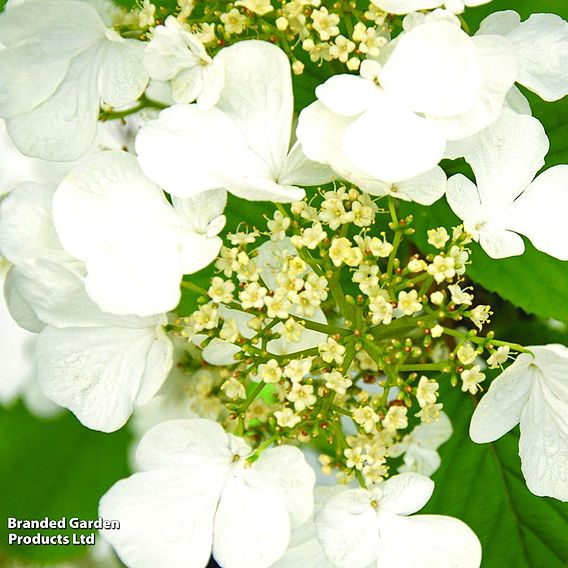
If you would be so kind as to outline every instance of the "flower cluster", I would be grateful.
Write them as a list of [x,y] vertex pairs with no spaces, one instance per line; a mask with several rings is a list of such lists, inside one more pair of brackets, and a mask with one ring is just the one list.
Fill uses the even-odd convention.
[[[398,219],[392,197],[389,212],[381,209],[376,200],[352,187],[338,186],[311,199],[292,203],[288,211],[282,205],[267,222],[267,230],[243,226],[228,235],[230,246],[224,246],[215,265],[217,272],[208,290],[200,290],[188,281],[181,284],[202,293],[199,310],[177,321],[177,334],[202,347],[204,359],[211,364],[227,366],[233,373],[220,388],[230,400],[235,431],[243,436],[249,408],[259,398],[264,401],[272,418],[249,426],[245,433],[258,443],[291,441],[302,444],[327,444],[331,450],[319,457],[327,473],[334,469],[345,483],[356,475],[363,485],[378,483],[387,475],[389,449],[401,441],[410,424],[437,422],[444,403],[437,401],[440,376],[475,395],[485,378],[479,359],[486,350],[490,365],[503,364],[515,347],[461,328],[461,321],[470,321],[481,330],[491,314],[489,306],[474,303],[473,291],[463,283],[469,256],[470,237],[460,226],[453,229],[452,237],[442,226],[427,233],[433,252],[423,258],[416,254],[407,259],[399,258],[407,236],[413,233],[412,218]],[[444,359],[433,355],[449,344],[453,345]]]
[[[474,241],[493,259],[523,255],[526,236],[536,249],[561,260],[568,260],[568,243],[562,230],[568,213],[568,166],[554,166],[539,174],[550,145],[547,136],[516,83],[550,102],[568,95],[568,23],[553,15],[536,14],[524,22],[511,10],[488,17],[473,36],[459,18],[466,6],[483,4],[482,0],[421,0],[354,2],[239,0],[232,2],[179,1],[172,11],[145,0],[129,13],[104,0],[26,0],[10,2],[0,17],[0,114],[5,145],[21,169],[0,180],[0,245],[7,310],[35,346],[38,385],[49,401],[72,411],[86,427],[106,432],[118,430],[131,418],[140,437],[136,474],[115,484],[101,500],[100,516],[121,520],[121,530],[103,533],[126,566],[206,566],[211,553],[224,568],[451,566],[479,568],[481,545],[471,529],[451,516],[413,515],[426,504],[435,486],[429,478],[441,464],[438,448],[453,434],[444,394],[452,387],[480,401],[471,420],[470,437],[478,443],[492,442],[520,423],[522,472],[532,493],[568,501],[567,346],[524,346],[499,339],[487,328],[494,312],[467,278]],[[404,202],[429,206],[443,197],[460,220],[450,227],[432,221],[419,231]],[[312,102],[295,115],[294,86],[307,65],[325,67]],[[474,175],[445,175],[443,159],[465,159]],[[261,216],[250,222],[245,201],[266,203]],[[2,398],[31,392],[22,378]],[[315,487],[316,479],[335,483],[333,491]]]

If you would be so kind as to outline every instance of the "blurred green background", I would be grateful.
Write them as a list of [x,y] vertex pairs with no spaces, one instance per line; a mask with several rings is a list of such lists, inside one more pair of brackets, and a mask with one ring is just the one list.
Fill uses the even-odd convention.
[[[41,420],[33,416],[19,403],[9,408],[0,409],[0,566],[34,566],[63,562],[68,566],[110,566],[106,561],[87,556],[87,548],[78,546],[6,547],[6,518],[12,516],[21,518],[66,517],[97,518],[98,499],[115,481],[129,474],[128,454],[132,440],[128,427],[112,435],[85,430],[69,412],[51,420]],[[568,566],[568,505],[552,499],[537,498],[528,492],[521,474],[518,454],[518,428],[494,444],[477,446],[468,439],[467,428],[476,401],[447,386],[441,396],[456,431],[451,440],[441,448],[442,466],[434,476],[438,488],[424,512],[454,515],[468,523],[480,537],[484,548],[483,568],[562,568]],[[474,264],[468,273],[475,282],[481,298],[494,307],[493,328],[502,339],[529,344],[558,342],[568,344],[568,265],[528,247],[523,257],[492,262],[478,248],[474,252]],[[560,163],[568,163],[568,99],[554,103],[545,103],[530,94],[534,115],[542,121],[551,140],[551,147],[546,167]],[[515,9],[525,18],[535,12],[554,12],[568,20],[568,3],[564,0],[496,0],[487,5],[466,11],[466,20],[473,31],[488,13],[505,9]],[[418,230],[442,225],[450,226],[455,219],[442,201],[433,207],[407,206],[406,211],[414,213]],[[316,69],[312,67],[304,76],[295,79],[296,106],[300,109],[314,99],[313,88],[332,71],[326,68]],[[254,204],[231,199],[227,216],[253,224],[272,209],[269,204]],[[193,300],[188,294],[184,299],[186,308]],[[456,172],[456,164],[448,163],[448,169]],[[424,245],[419,237],[419,230],[416,245]],[[195,278],[207,278],[206,271]],[[120,0],[125,6],[134,3]],[[173,5],[168,1],[155,4]]]

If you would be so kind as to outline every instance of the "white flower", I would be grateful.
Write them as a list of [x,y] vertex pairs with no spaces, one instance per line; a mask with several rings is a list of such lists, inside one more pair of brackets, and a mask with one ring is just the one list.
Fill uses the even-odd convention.
[[225,69],[225,85],[217,105],[209,110],[202,110],[196,105],[176,105],[161,112],[158,119],[147,124],[137,136],[136,147],[141,167],[147,176],[173,195],[181,197],[192,196],[207,190],[223,187],[235,195],[249,200],[294,201],[304,197],[304,190],[295,186],[316,185],[330,181],[333,176],[326,167],[308,162],[298,143],[289,151],[293,106],[290,64],[284,53],[274,45],[250,39],[222,50],[216,57]]
[[568,94],[568,23],[556,14],[532,14],[527,21],[522,22],[518,13],[514,11],[495,12],[482,21],[477,35],[495,34],[507,37],[511,42],[517,54],[520,66],[520,70],[516,82],[534,92],[546,101],[557,101]]
[[236,6],[241,6],[251,11],[252,12],[262,16],[274,10],[271,5],[270,0],[237,0],[235,3]]
[[221,239],[216,236],[223,226],[225,218],[221,215],[225,202],[225,191],[219,190],[191,199],[173,199],[173,208],[165,198],[161,189],[143,176],[133,155],[115,151],[96,154],[83,162],[65,178],[56,191],[53,204],[55,226],[63,247],[74,257],[85,262],[87,271],[85,283],[88,294],[102,309],[111,313],[145,316],[172,310],[179,303],[181,275],[195,273],[214,260],[221,246]]
[[434,9],[443,6],[447,9],[455,13],[462,13],[465,7],[474,7],[489,3],[492,0],[371,0],[373,5],[386,12],[399,15],[408,14],[422,10]]
[[5,291],[10,312],[21,327],[39,333],[36,350],[38,377],[42,390],[49,399],[73,412],[86,427],[108,432],[122,427],[128,419],[135,405],[143,404],[151,399],[165,380],[172,365],[173,347],[162,327],[168,322],[165,314],[142,318],[132,316],[121,317],[102,312],[86,295],[84,284],[84,265],[66,253],[59,242],[52,222],[51,205],[54,189],[31,183],[16,187],[3,202],[0,208],[0,250],[14,265],[8,274]]
[[144,54],[144,66],[152,79],[171,82],[173,99],[178,103],[190,103],[196,100],[201,108],[206,109],[210,108],[217,103],[224,84],[224,66],[217,58],[213,59],[208,55],[201,41],[185,27],[173,16],[168,16],[164,25],[157,26],[153,31],[152,38]]
[[283,555],[288,545],[291,530],[308,520],[313,510],[313,490],[315,475],[297,448],[283,446],[267,450],[248,468],[246,460],[252,450],[243,439],[225,433],[219,424],[212,421],[198,419],[169,421],[156,426],[143,437],[137,452],[137,461],[142,471],[114,485],[100,502],[99,512],[102,517],[122,519],[120,531],[102,531],[103,537],[112,545],[123,562],[132,568],[186,566],[190,568],[201,568],[207,564],[211,551],[218,563],[227,568],[243,568],[252,566],[267,568]]
[[476,443],[487,443],[498,439],[520,423],[521,436],[519,446],[523,473],[530,491],[537,495],[554,497],[563,501],[568,501],[568,347],[552,344],[544,346],[529,346],[528,349],[535,355],[522,354],[493,382],[474,412],[470,427],[470,436]]
[[451,437],[453,431],[450,420],[445,413],[441,412],[437,420],[433,420],[427,423],[422,423],[416,427],[398,443],[390,447],[388,451],[390,457],[398,457],[404,454],[404,463],[398,468],[398,472],[415,472],[429,477],[439,468],[441,461],[437,449]]
[[115,107],[127,105],[139,97],[146,87],[148,77],[142,62],[145,44],[136,40],[122,38],[114,31],[106,27],[96,10],[86,2],[71,0],[63,2],[56,0],[36,0],[22,3],[0,14],[0,40],[6,47],[0,51],[0,117],[5,118],[8,131],[16,146],[24,154],[49,160],[69,161],[77,158],[86,152],[95,137],[100,101]]
[[423,507],[429,499],[434,488],[434,483],[426,477],[413,473],[401,473],[370,490],[360,489],[346,490],[332,497],[315,518],[318,537],[326,555],[336,568],[404,567],[469,568],[479,568],[481,561],[481,547],[478,539],[467,525],[455,518],[437,515],[425,515],[409,516]]
[[477,186],[460,173],[448,181],[447,200],[453,210],[464,222],[465,227],[481,245],[491,258],[502,258],[523,254],[525,247],[520,234],[527,236],[536,248],[561,260],[568,260],[568,241],[565,237],[565,223],[568,216],[568,166],[554,166],[533,179],[544,164],[544,158],[550,146],[543,127],[535,118],[505,109],[497,122],[476,136],[457,143],[455,147],[471,166],[476,176]]
[[[427,21],[398,37],[390,56],[382,68],[375,61],[362,65],[362,77],[335,75],[315,90],[318,100],[301,113],[298,129],[298,137],[308,158],[330,165],[338,174],[358,184],[368,192],[381,195],[388,191],[383,182],[394,183],[412,179],[433,169],[444,155],[447,140],[458,140],[478,132],[496,120],[502,108],[505,97],[518,75],[518,63],[513,47],[506,38],[494,35],[470,37],[457,26],[447,21]],[[435,201],[444,191],[443,174],[436,170],[437,184],[430,181],[427,192],[418,190],[412,199],[426,203]]]

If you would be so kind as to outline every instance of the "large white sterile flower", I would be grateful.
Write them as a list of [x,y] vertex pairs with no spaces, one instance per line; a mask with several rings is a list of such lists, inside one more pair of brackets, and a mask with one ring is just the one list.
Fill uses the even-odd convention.
[[101,500],[99,511],[103,518],[121,519],[120,531],[102,531],[103,537],[110,542],[123,562],[132,568],[206,568],[211,553],[223,568],[267,568],[283,555],[288,545],[291,530],[305,522],[312,513],[315,476],[299,449],[289,446],[266,449],[254,463],[246,461],[253,451],[243,439],[225,433],[219,424],[204,419],[168,421],[155,427],[142,438],[137,453],[137,461],[143,471],[115,484]]
[[520,354],[514,363],[495,379],[474,412],[470,426],[470,436],[476,443],[487,443],[498,439],[520,423],[520,435],[519,450],[522,470],[530,491],[539,496],[548,496],[568,502],[568,347],[553,344],[544,346],[528,346],[531,354]]
[[222,187],[243,199],[287,202],[301,199],[305,192],[297,186],[316,185],[330,181],[334,177],[328,168],[308,161],[297,142],[289,151],[293,113],[293,98],[290,65],[287,57],[279,48],[266,42],[251,40],[240,42],[223,50],[215,57],[225,69],[225,84],[217,105],[205,111],[197,105],[176,105],[161,112],[158,119],[147,124],[138,134],[136,145],[140,165],[145,174],[169,193],[181,197],[189,197],[210,189]]
[[207,53],[204,46],[199,39],[186,28],[173,16],[169,16],[166,20],[164,25],[156,26],[153,31],[152,37],[144,56],[144,64],[151,78],[161,81],[170,81],[173,99],[179,103],[190,103],[196,100],[201,108],[205,109],[214,106],[217,102],[224,84],[224,67],[218,58],[212,59]]
[[106,27],[95,9],[87,3],[75,0],[28,0],[0,14],[0,41],[5,47],[0,50],[0,117],[5,118],[8,131],[16,146],[24,154],[45,159],[67,161],[76,159],[87,151],[95,136],[100,103],[104,102],[112,106],[123,106],[139,98],[147,83],[148,77],[143,65],[144,44],[136,40],[122,38],[114,31]]
[[331,498],[315,518],[318,536],[328,558],[336,568],[378,568],[396,566],[418,568],[479,568],[481,561],[481,546],[476,536],[467,525],[455,518],[436,515],[423,515],[409,516],[423,507],[429,499],[434,489],[434,484],[429,478],[413,473],[401,473],[370,490],[360,489],[346,490]]
[[36,346],[38,380],[43,391],[49,399],[71,410],[84,425],[97,430],[112,431],[124,425],[136,404],[144,404],[157,392],[171,368],[173,347],[163,328],[167,321],[165,314],[142,318],[132,316],[120,317],[102,312],[86,295],[84,285],[84,265],[66,253],[59,242],[52,222],[51,203],[55,188],[29,183],[18,186],[4,199],[0,207],[0,252],[14,264],[6,278],[5,295],[11,314],[21,327],[39,333]]
[[444,20],[428,20],[397,38],[394,50],[382,68],[375,62],[365,62],[362,67],[362,76],[336,75],[315,90],[318,100],[301,113],[297,134],[306,154],[310,158],[330,165],[338,174],[351,180],[378,180],[392,183],[411,179],[434,168],[443,157],[447,140],[457,140],[478,132],[496,120],[502,108],[506,94],[513,85],[518,73],[517,59],[509,40],[500,36],[469,37],[457,24]]
[[525,247],[520,234],[525,235],[540,250],[562,260],[568,260],[568,242],[565,236],[565,221],[568,216],[568,166],[561,165],[550,168],[534,179],[537,173],[544,164],[544,158],[549,148],[549,142],[543,127],[535,118],[505,109],[497,122],[477,135],[453,145],[453,150],[470,164],[475,174],[477,185],[459,173],[448,180],[447,199],[452,209],[464,222],[467,229],[492,258],[503,258],[523,254]]
[[489,3],[492,0],[371,0],[371,3],[382,10],[389,13],[398,15],[407,14],[421,10],[435,9],[443,6],[447,9],[455,13],[462,13],[466,7],[474,7]]
[[399,472],[414,472],[430,477],[439,467],[442,461],[436,449],[449,440],[453,432],[451,423],[446,414],[442,412],[437,420],[433,420],[427,423],[422,423],[416,427],[398,443],[389,448],[389,456],[398,457],[404,454],[404,463],[398,468]]
[[514,11],[505,11],[492,14],[481,23],[477,36],[490,34],[503,35],[510,40],[517,54],[520,66],[520,70],[516,82],[534,92],[546,101],[553,101],[561,99],[568,94],[568,23],[556,14],[532,14],[527,21],[522,22],[518,13]]
[[53,204],[54,223],[62,245],[72,256],[85,262],[87,272],[85,283],[88,294],[104,310],[111,313],[145,316],[175,309],[180,299],[180,284],[183,274],[193,273],[207,266],[216,256],[221,246],[221,240],[217,235],[224,225],[223,211],[226,195],[223,190],[215,190],[188,200],[174,200],[173,207],[167,201],[161,189],[142,174],[133,155],[125,152],[113,151],[96,154],[83,162],[64,179],[55,193]]

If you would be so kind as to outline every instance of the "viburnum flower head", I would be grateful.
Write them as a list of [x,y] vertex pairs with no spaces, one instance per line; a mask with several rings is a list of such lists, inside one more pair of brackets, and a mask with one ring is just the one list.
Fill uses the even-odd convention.
[[148,75],[143,65],[144,43],[133,39],[124,39],[104,24],[95,8],[87,2],[75,0],[29,0],[17,4],[0,14],[0,42],[5,46],[0,52],[0,117],[5,118],[8,131],[15,144],[22,153],[48,160],[71,161],[84,154],[95,138],[100,102],[117,107],[129,104],[142,94],[148,82]]
[[544,164],[544,158],[549,148],[549,142],[543,127],[535,118],[505,109],[497,122],[477,135],[453,144],[452,151],[454,156],[463,155],[474,171],[477,185],[461,174],[457,174],[448,180],[447,199],[452,209],[464,222],[465,227],[481,245],[487,254],[493,258],[503,258],[522,254],[526,248],[520,234],[527,236],[536,248],[561,260],[568,260],[568,242],[565,236],[565,221],[568,215],[568,166],[561,165],[550,168],[534,179]]
[[[395,183],[411,179],[434,169],[444,155],[447,140],[457,140],[474,134],[491,124],[499,115],[507,93],[518,76],[517,57],[509,40],[499,35],[470,37],[457,25],[448,20],[428,20],[398,37],[392,53],[382,67],[376,62],[368,61],[363,64],[360,77],[349,75],[335,75],[315,90],[318,100],[301,113],[298,130],[298,137],[308,157],[330,165],[341,176],[353,181],[371,193],[378,193],[377,182]],[[423,201],[432,203],[436,198]]]
[[479,568],[481,561],[481,547],[478,539],[467,525],[455,518],[435,515],[411,515],[422,508],[430,498],[435,484],[426,477],[413,473],[401,473],[370,489],[347,489],[330,498],[315,518],[317,534],[325,554],[336,568],[376,568],[401,566],[449,568]]
[[101,500],[99,511],[102,518],[121,518],[121,531],[102,531],[102,535],[113,547],[121,559],[131,568],[169,568],[175,566],[190,568],[206,568],[211,552],[219,564],[226,568],[268,568],[284,554],[289,542],[291,531],[308,520],[313,510],[313,490],[316,477],[298,448],[282,446],[265,450],[255,461],[249,462],[252,450],[244,439],[225,433],[220,425],[207,419],[167,421],[153,428],[142,438],[136,456],[141,472],[115,484]]
[[161,112],[159,118],[143,127],[137,137],[136,146],[141,168],[148,177],[176,197],[189,197],[211,189],[222,187],[243,199],[288,202],[304,198],[304,190],[297,186],[311,186],[330,182],[334,175],[327,167],[308,161],[298,142],[289,150],[293,112],[293,96],[289,60],[279,48],[266,42],[252,40],[240,42],[223,50],[215,57],[224,67],[225,82],[217,106],[205,111],[197,105],[175,105]]
[[50,400],[72,411],[85,426],[107,432],[119,429],[129,418],[135,406],[149,402],[165,380],[173,363],[173,347],[164,330],[167,319],[164,313],[148,317],[118,316],[105,313],[86,295],[84,280],[85,265],[71,256],[62,248],[53,225],[51,205],[54,193],[54,187],[28,183],[16,187],[3,201],[0,208],[0,252],[13,263],[6,280],[5,295],[11,314],[21,327],[39,334],[36,345],[38,379],[43,392]]
[[553,344],[544,346],[528,346],[532,354],[521,353],[514,363],[495,379],[474,412],[470,427],[470,437],[477,443],[494,442],[520,423],[520,435],[519,450],[522,470],[529,489],[538,496],[549,496],[564,501],[568,500],[568,347]]

